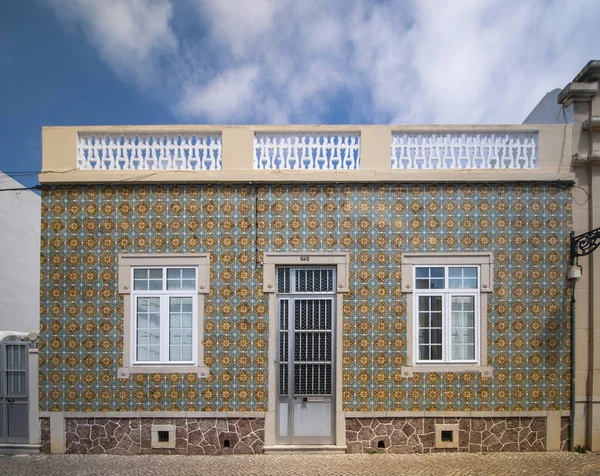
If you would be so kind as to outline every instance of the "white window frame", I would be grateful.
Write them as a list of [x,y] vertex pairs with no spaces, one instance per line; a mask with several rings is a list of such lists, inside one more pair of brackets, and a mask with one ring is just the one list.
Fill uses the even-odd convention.
[[[480,294],[479,289],[471,288],[449,288],[449,268],[463,268],[468,267],[477,269],[477,283],[479,283],[480,277],[480,269],[478,265],[419,265],[413,266],[414,280],[416,284],[416,270],[419,268],[430,268],[435,267],[444,269],[444,277],[445,287],[442,289],[417,289],[415,283],[414,290],[415,297],[414,316],[414,329],[413,342],[415,343],[414,362],[415,365],[450,364],[479,364],[480,356],[480,335],[479,330],[481,326],[480,305],[479,306]],[[419,332],[420,328],[418,324],[419,314],[418,298],[421,296],[442,296],[442,356],[441,360],[423,360],[419,359]],[[452,338],[451,331],[451,297],[464,297],[462,296],[474,297],[475,322],[474,339],[474,351],[475,359],[471,360],[452,360],[451,355]]]
[[[438,253],[416,252],[402,254],[402,292],[406,295],[407,309],[407,365],[402,368],[402,375],[409,378],[416,372],[457,372],[470,371],[479,372],[486,377],[492,376],[493,370],[487,363],[487,297],[493,290],[493,252],[476,252]],[[460,296],[475,295],[476,318],[475,333],[475,359],[471,361],[452,361],[446,354],[451,350],[451,326],[446,324],[446,319],[449,324],[451,313],[450,307],[446,307],[447,316],[443,315],[442,360],[418,360],[418,296],[442,294],[444,301],[443,305],[450,306],[450,295]],[[452,267],[478,267],[478,289],[448,289],[448,270]],[[445,267],[445,289],[415,289],[415,280],[416,270],[420,267]]]
[[[131,305],[132,327],[131,337],[132,361],[132,365],[195,365],[197,360],[198,332],[198,321],[197,317],[192,319],[192,359],[188,361],[172,361],[168,358],[170,351],[169,347],[170,317],[170,298],[175,297],[188,297],[192,299],[192,312],[193,316],[197,316],[197,294],[194,289],[190,290],[167,290],[167,270],[172,269],[193,269],[196,282],[198,273],[196,267],[184,266],[172,267],[174,266],[132,266],[131,271],[132,293]],[[137,325],[137,298],[159,298],[160,306],[160,325],[159,329],[160,355],[160,359],[156,361],[144,360],[141,361],[137,359],[138,344],[137,339],[138,330]],[[133,285],[134,281],[134,271],[140,269],[148,270],[157,269],[162,270],[162,290],[135,290]]]
[[[209,291],[209,277],[210,259],[209,254],[120,254],[118,265],[118,275],[119,293],[123,296],[124,326],[123,366],[117,369],[117,378],[127,378],[133,373],[196,373],[201,377],[208,377],[209,370],[204,363],[203,341],[204,323],[204,297]],[[193,359],[189,361],[167,361],[169,350],[169,297],[193,297]],[[138,297],[160,297],[161,314],[160,333],[161,361],[138,361],[136,357],[137,350],[136,307]],[[196,270],[196,288],[191,290],[166,290],[167,268],[191,268]],[[135,269],[160,269],[164,269],[162,274],[163,290],[133,290],[133,274]]]

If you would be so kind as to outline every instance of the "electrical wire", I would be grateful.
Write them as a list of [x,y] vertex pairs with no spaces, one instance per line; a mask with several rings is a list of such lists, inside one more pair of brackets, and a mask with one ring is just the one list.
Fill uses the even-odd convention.
[[16,191],[33,190],[41,190],[41,185],[34,185],[36,186],[28,187],[15,188],[5,189],[1,189],[0,187],[0,192]]
[[64,170],[56,170],[34,171],[6,171],[0,170],[0,173],[9,176],[18,176],[37,175],[50,174],[48,173],[58,174],[62,174],[77,170],[74,168]]

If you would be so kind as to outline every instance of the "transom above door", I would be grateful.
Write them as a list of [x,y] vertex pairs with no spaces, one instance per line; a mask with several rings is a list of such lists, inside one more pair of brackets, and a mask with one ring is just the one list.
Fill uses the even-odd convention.
[[278,369],[277,444],[333,444],[335,440],[334,382],[335,330],[335,269],[331,267],[277,267],[278,336],[279,362]]

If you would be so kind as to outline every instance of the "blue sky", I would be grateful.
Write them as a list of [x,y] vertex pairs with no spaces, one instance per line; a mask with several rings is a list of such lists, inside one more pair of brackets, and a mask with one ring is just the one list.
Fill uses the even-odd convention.
[[[545,0],[531,1],[501,0],[303,0],[5,0],[0,3],[0,138],[2,142],[0,169],[6,172],[38,171],[41,166],[41,126],[50,125],[217,123],[520,123],[548,90],[565,86],[589,59],[600,59],[600,2],[593,0]],[[38,182],[34,174],[15,177],[28,187]]]

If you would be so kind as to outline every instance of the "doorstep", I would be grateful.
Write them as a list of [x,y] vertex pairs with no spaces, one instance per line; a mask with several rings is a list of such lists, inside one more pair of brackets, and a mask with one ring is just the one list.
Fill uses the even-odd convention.
[[8,443],[2,443],[0,446],[0,455],[30,454],[39,454],[41,445],[28,444]]
[[272,446],[264,446],[264,454],[297,454],[301,453],[308,454],[344,454],[346,451],[346,446],[326,445],[276,445]]

